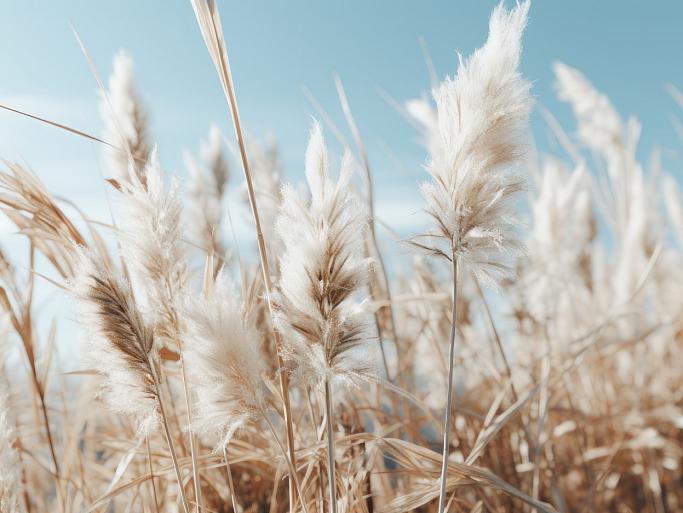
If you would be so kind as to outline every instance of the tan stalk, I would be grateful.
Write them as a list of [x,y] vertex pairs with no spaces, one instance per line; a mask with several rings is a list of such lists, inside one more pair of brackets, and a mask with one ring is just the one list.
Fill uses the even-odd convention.
[[[273,318],[272,287],[266,245],[262,231],[253,182],[245,145],[228,56],[217,7],[215,2],[211,0],[191,0],[202,33],[219,75],[221,83],[229,105],[239,149],[241,161],[247,187],[248,196],[256,231],[259,255],[270,316]],[[294,449],[294,441],[289,392],[288,376],[283,369],[283,362],[281,356],[281,340],[280,335],[273,327],[273,334],[276,346],[278,371],[280,380],[280,391],[282,396],[284,417],[287,439],[287,449],[292,470],[296,470],[296,455]],[[289,481],[289,494],[290,508],[294,502],[296,491],[294,484],[296,476],[292,475]]]
[[231,498],[231,502],[233,509],[233,513],[239,513],[241,510],[238,508],[236,492],[235,491],[232,473],[231,468],[229,462],[228,456],[227,443],[223,448],[223,454],[226,466],[226,470],[228,481],[229,490]]
[[162,423],[174,470],[178,485],[184,512],[185,513],[190,513],[190,510],[184,489],[182,477],[172,436],[169,429],[168,421],[163,404],[158,376],[153,364],[150,367],[153,377],[157,401],[162,419]]
[[[285,460],[289,468],[290,475],[292,475],[297,495],[296,495],[300,500],[304,513],[309,513],[299,480],[297,474],[296,469],[290,459],[287,451],[282,443],[272,422],[265,411],[260,411],[269,428],[278,447],[282,453]],[[296,511],[297,502],[290,503],[290,507],[291,511]]]
[[155,512],[158,513],[160,512],[157,494],[156,487],[154,480],[155,477],[153,468],[151,450],[150,446],[149,437],[145,437],[147,456],[150,475],[150,483],[152,490],[153,498],[155,506]]

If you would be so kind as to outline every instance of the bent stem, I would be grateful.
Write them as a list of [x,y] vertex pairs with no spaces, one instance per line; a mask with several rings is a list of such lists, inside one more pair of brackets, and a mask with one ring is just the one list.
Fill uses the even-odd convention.
[[335,460],[334,457],[334,435],[332,429],[332,401],[331,386],[329,377],[325,382],[326,423],[327,437],[328,467],[329,501],[329,513],[337,513],[336,494]]
[[449,347],[449,364],[447,390],[447,402],[444,417],[444,428],[442,462],[440,481],[440,491],[439,498],[438,513],[443,513],[445,509],[446,495],[446,485],[450,440],[450,424],[452,405],[453,373],[454,367],[454,352],[456,331],[457,297],[457,258],[454,250],[452,256],[453,284],[452,323],[451,327]]

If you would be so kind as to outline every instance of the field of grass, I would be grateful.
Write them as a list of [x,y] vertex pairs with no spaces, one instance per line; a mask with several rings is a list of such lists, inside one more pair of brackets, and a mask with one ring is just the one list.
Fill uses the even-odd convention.
[[[96,141],[103,154],[112,209],[109,222],[73,215],[79,207],[51,193],[27,164],[4,161],[0,173],[0,207],[31,248],[21,261],[0,252],[0,513],[249,512],[358,513],[445,512],[674,512],[683,510],[683,206],[676,179],[664,172],[658,152],[644,165],[636,158],[641,127],[635,118],[624,119],[580,71],[558,62],[554,66],[558,98],[572,106],[578,130],[568,134],[549,112],[542,113],[558,144],[558,157],[535,154],[527,123],[534,104],[531,83],[518,71],[530,2],[498,6],[491,15],[488,38],[425,98],[395,106],[419,132],[425,151],[425,175],[420,190],[432,228],[390,245],[382,238],[387,227],[375,218],[375,188],[363,140],[341,82],[336,80],[339,99],[352,140],[344,141],[324,111],[312,124],[308,146],[301,158],[305,184],[288,184],[283,179],[277,149],[244,136],[239,115],[239,77],[232,77],[219,11],[212,0],[192,0],[198,25],[222,86],[234,133],[224,135],[213,125],[197,156],[186,155],[187,181],[162,171],[128,54],[117,54],[109,81],[101,84],[103,133],[96,136],[44,119],[33,119]],[[33,292],[47,286],[74,305],[81,334],[77,372],[62,372],[57,354],[58,328],[37,329],[46,311]],[[244,202],[250,209],[256,259],[239,253],[227,197],[228,176],[244,178]],[[388,268],[386,258],[400,247],[407,273]],[[346,152],[331,156],[325,140],[334,136]],[[49,277],[36,267],[39,257],[50,265]],[[671,96],[683,106],[683,94],[671,87]]]

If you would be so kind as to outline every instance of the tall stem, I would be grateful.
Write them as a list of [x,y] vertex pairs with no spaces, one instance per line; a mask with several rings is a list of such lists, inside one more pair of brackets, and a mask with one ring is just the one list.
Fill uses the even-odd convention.
[[446,505],[446,486],[448,462],[450,442],[450,424],[452,405],[453,373],[454,367],[454,354],[457,319],[457,258],[454,251],[452,260],[453,280],[452,326],[451,327],[449,349],[449,362],[447,400],[446,409],[444,415],[444,429],[442,462],[440,482],[440,493],[439,498],[438,513],[443,513]]
[[173,466],[178,484],[184,513],[190,513],[190,509],[188,503],[185,493],[181,474],[176,453],[175,448],[168,424],[168,421],[161,396],[158,376],[152,364],[151,368],[157,399],[163,427]]
[[325,382],[326,423],[327,439],[328,463],[329,505],[329,513],[337,513],[336,494],[335,460],[334,455],[334,434],[332,428],[332,402],[331,385],[328,377]]
[[[227,48],[221,31],[219,35],[220,22],[217,21],[218,13],[215,4],[209,4],[209,8],[213,32],[218,55],[217,69],[221,75],[221,81],[230,110],[237,141],[247,189],[248,197],[256,232],[259,256],[270,317],[273,319],[272,288],[267,249],[261,226],[255,191],[253,186],[252,175],[247,155],[232,75],[229,62]],[[283,367],[283,361],[281,355],[281,338],[279,332],[273,327],[273,332],[277,353],[277,363],[286,429],[288,454],[292,464],[292,468],[296,469],[296,460],[289,394],[289,387],[288,376]],[[290,476],[289,483],[289,495],[290,511],[294,502],[296,490],[294,483],[295,476]]]

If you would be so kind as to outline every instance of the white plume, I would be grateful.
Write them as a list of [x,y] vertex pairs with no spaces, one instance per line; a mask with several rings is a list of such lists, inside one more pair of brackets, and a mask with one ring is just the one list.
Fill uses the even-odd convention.
[[113,62],[113,70],[109,80],[108,90],[101,100],[100,111],[105,125],[103,139],[117,147],[104,146],[105,163],[107,170],[113,177],[122,182],[131,180],[133,173],[144,183],[144,167],[151,150],[149,143],[148,124],[148,115],[140,99],[135,83],[133,62],[129,55],[120,50],[115,56]]
[[283,334],[284,356],[293,369],[295,378],[312,386],[322,384],[327,378],[350,382],[358,380],[369,366],[358,357],[361,347],[368,337],[367,332],[368,318],[357,303],[366,291],[370,261],[364,257],[363,247],[367,217],[363,208],[348,192],[351,175],[351,161],[348,156],[343,159],[339,178],[336,183],[330,178],[328,157],[320,126],[316,123],[313,127],[305,158],[305,173],[311,196],[307,203],[289,185],[283,189],[283,201],[277,226],[285,248],[281,261],[281,274],[276,325]]
[[265,399],[262,375],[264,368],[258,343],[260,338],[250,317],[246,317],[239,303],[237,292],[223,272],[217,275],[215,284],[202,296],[190,299],[184,309],[184,317],[187,330],[188,350],[184,352],[188,370],[188,378],[196,397],[195,425],[198,430],[217,439],[215,446],[217,450],[227,444],[236,430],[265,409]]
[[436,221],[437,229],[429,234],[428,242],[420,245],[450,260],[452,253],[480,278],[492,283],[509,271],[503,257],[521,247],[513,230],[515,224],[513,203],[525,183],[512,167],[524,152],[519,138],[526,126],[531,103],[529,93],[530,85],[518,72],[522,34],[526,24],[529,5],[528,1],[507,12],[501,3],[491,15],[488,41],[466,61],[461,61],[456,77],[446,79],[434,93],[437,107],[439,142],[426,167],[433,180],[420,188],[428,204],[427,211]]

